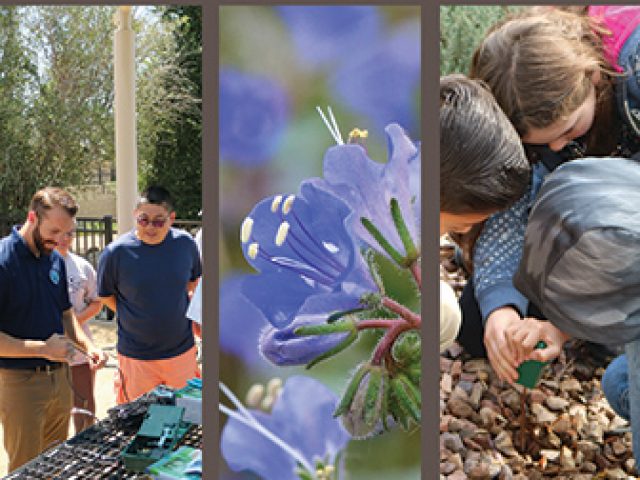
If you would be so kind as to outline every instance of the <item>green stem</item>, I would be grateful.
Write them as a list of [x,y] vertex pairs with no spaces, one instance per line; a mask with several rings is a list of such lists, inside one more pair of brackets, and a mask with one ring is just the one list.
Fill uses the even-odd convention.
[[406,259],[413,262],[418,258],[419,254],[403,218],[398,202],[396,198],[391,198],[390,204],[391,214],[395,225],[406,252]]
[[397,314],[404,319],[410,324],[412,328],[419,327],[421,324],[421,316],[415,313],[403,305],[388,297],[382,297],[382,305],[393,312]]
[[400,265],[404,265],[406,263],[406,259],[393,247],[381,233],[373,224],[368,218],[362,217],[360,220],[363,225],[372,236],[378,243],[383,250],[388,253],[393,260]]
[[373,354],[371,362],[374,365],[381,365],[384,358],[390,351],[395,341],[401,333],[402,333],[415,327],[406,322],[401,322],[388,329],[387,331],[378,344]]

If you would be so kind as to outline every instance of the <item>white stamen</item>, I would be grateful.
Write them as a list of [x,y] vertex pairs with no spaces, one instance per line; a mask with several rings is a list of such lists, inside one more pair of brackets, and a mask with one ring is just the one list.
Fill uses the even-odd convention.
[[264,398],[261,404],[261,409],[267,412],[270,411],[273,406],[274,402],[275,404],[275,399],[272,395],[268,394],[264,397]]
[[246,217],[243,222],[241,226],[241,243],[245,243],[249,240],[252,230],[253,223],[253,219],[250,217]]
[[249,245],[247,252],[249,256],[251,259],[255,259],[257,256],[259,249],[259,244],[256,242],[254,242]]
[[331,135],[339,146],[343,144],[341,137],[339,135],[339,131],[337,134],[333,129],[333,128],[327,119],[325,115],[319,106],[316,106],[316,109],[320,115]]
[[249,407],[256,408],[259,406],[265,393],[265,387],[261,384],[254,384],[247,393],[246,398],[246,403]]
[[276,246],[280,246],[285,242],[290,226],[288,222],[284,221],[280,224],[276,235],[275,242]]
[[282,211],[285,215],[289,213],[292,207],[293,203],[295,199],[295,194],[294,196],[293,194],[288,196],[283,204]]
[[276,195],[273,200],[271,206],[271,210],[274,214],[277,210],[282,200],[282,195]]
[[267,384],[267,390],[268,394],[274,397],[274,400],[277,396],[277,390],[281,388],[282,386],[282,379],[278,378],[279,377],[275,377],[271,379],[270,379],[268,383]]
[[339,129],[336,121],[331,108],[330,106],[327,106],[329,115],[330,115],[331,120],[334,127],[334,131],[335,131],[340,141],[339,140],[339,145],[343,145],[344,143],[343,138]]
[[334,244],[330,242],[325,242],[323,241],[322,243],[326,250],[333,254],[337,253],[339,250],[339,248]]
[[224,393],[238,409],[239,413],[220,403],[219,404],[219,410],[230,417],[235,419],[258,432],[281,448],[304,467],[308,472],[313,472],[314,469],[300,452],[275,435],[261,424],[255,418],[242,404],[238,399],[228,388],[224,383],[219,382],[219,387]]

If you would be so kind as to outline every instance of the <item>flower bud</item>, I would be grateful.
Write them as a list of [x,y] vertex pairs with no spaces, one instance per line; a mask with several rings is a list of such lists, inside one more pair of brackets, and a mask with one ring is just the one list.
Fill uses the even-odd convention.
[[421,338],[418,331],[412,330],[403,334],[397,339],[392,348],[392,356],[396,364],[397,369],[402,373],[406,375],[412,383],[419,387],[421,379]]
[[386,392],[388,388],[388,373],[384,367],[364,362],[358,369],[351,380],[334,416],[341,415],[343,426],[354,438],[365,438],[373,434],[377,429],[381,421],[386,414]]
[[421,420],[421,393],[415,384],[404,374],[399,373],[390,379],[389,396],[389,412],[398,423],[406,430],[411,428],[412,423],[419,425]]

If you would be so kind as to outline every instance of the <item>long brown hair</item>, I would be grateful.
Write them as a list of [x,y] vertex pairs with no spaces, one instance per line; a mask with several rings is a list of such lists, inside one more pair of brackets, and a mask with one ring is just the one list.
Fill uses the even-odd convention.
[[570,115],[585,102],[597,77],[596,88],[597,98],[595,119],[586,139],[587,154],[604,155],[614,150],[617,139],[615,135],[611,135],[612,122],[616,122],[615,100],[611,78],[617,74],[604,55],[602,37],[610,33],[595,20],[587,16],[584,9],[572,10],[546,7],[526,9],[493,26],[473,55],[470,76],[484,80],[490,87],[497,101],[520,135],[524,136],[533,128],[544,128]]

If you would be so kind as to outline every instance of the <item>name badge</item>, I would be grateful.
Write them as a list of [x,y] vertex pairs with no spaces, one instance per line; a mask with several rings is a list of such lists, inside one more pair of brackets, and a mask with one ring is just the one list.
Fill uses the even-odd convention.
[[51,269],[49,273],[49,277],[51,281],[54,285],[58,285],[58,284],[60,280],[60,275],[58,271],[54,269]]

